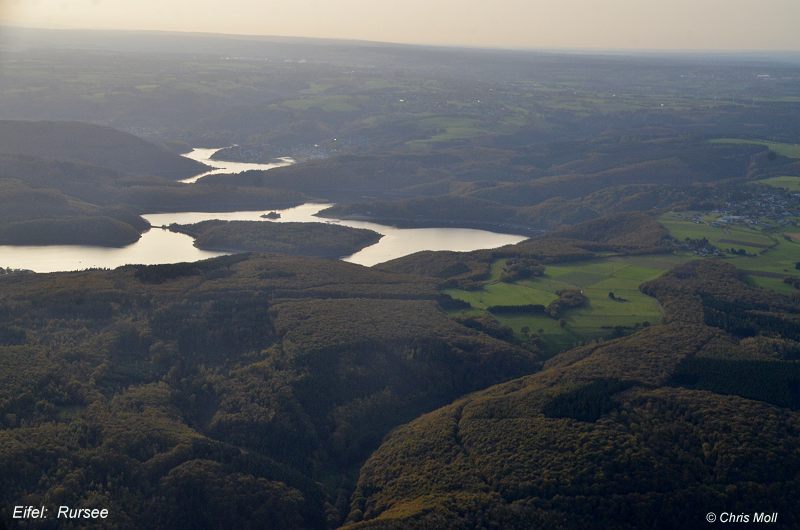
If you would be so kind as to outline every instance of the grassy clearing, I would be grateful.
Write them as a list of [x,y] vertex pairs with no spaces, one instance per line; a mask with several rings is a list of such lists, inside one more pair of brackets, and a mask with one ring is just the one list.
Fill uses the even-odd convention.
[[755,181],[758,183],[770,186],[772,187],[784,189],[793,192],[800,192],[800,176],[781,176]]
[[[719,216],[705,215],[694,212],[687,212],[680,214],[672,213],[665,214],[659,220],[676,239],[682,240],[688,237],[694,239],[707,238],[710,243],[722,249],[732,248],[743,249],[750,254],[746,256],[730,255],[723,258],[747,273],[751,284],[786,294],[792,294],[798,292],[791,286],[784,283],[783,279],[789,276],[800,276],[800,272],[795,268],[795,264],[800,261],[800,239],[797,228],[786,231],[761,231],[741,225],[729,225],[722,227],[716,227],[711,225]],[[684,220],[687,216],[701,219],[700,223]]]
[[427,138],[409,142],[410,146],[420,146],[470,138],[485,134],[478,124],[478,120],[470,117],[450,116],[431,116],[419,120],[418,125],[422,134],[429,135]]
[[[726,224],[713,225],[719,222],[721,216],[705,214],[694,212],[671,212],[661,216],[658,221],[668,229],[673,237],[681,241],[688,239],[699,239],[706,238],[713,245],[721,249],[741,249],[751,253],[756,253],[775,246],[777,243],[776,239],[765,233],[742,225]],[[692,221],[697,218],[699,222]]]
[[773,142],[762,140],[752,139],[754,140],[745,139],[722,138],[711,140],[711,143],[720,144],[756,145],[762,145],[769,148],[769,149],[777,154],[791,158],[800,158],[800,144],[793,144]]
[[760,286],[777,290],[788,294],[797,292],[793,287],[783,283],[783,278],[790,276],[799,276],[800,272],[795,268],[795,264],[800,261],[800,242],[792,240],[790,235],[788,240],[781,234],[776,239],[776,245],[772,248],[755,256],[735,256],[728,258],[734,265],[748,273],[753,283]]
[[518,284],[497,283],[486,285],[481,291],[449,290],[445,292],[454,297],[469,303],[475,308],[486,310],[489,306],[539,304],[546,305],[558,298],[555,293],[545,289],[532,287],[528,285]]
[[[559,320],[542,315],[496,315],[501,323],[512,328],[519,337],[537,336],[548,352],[553,353],[585,341],[613,335],[616,327],[630,328],[645,322],[658,323],[662,316],[658,301],[639,292],[639,285],[656,278],[673,267],[691,258],[667,255],[611,257],[577,263],[548,266],[544,277],[510,284],[499,281],[499,272],[502,268],[503,260],[493,263],[491,280],[480,291],[446,290],[450,296],[470,303],[473,307],[463,314],[475,314],[496,305],[519,306],[534,304],[547,305],[558,298],[557,292],[564,289],[581,289],[589,301],[586,306],[569,310],[562,315],[563,327]],[[610,291],[625,302],[609,299]]]

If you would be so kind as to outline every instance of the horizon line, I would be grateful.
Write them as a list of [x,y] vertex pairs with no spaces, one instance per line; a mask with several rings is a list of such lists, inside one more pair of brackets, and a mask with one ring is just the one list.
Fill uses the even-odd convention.
[[637,55],[645,54],[662,55],[725,55],[729,56],[742,55],[800,55],[800,49],[748,48],[739,49],[723,48],[622,48],[566,47],[522,47],[435,43],[392,41],[382,41],[366,39],[337,37],[221,32],[171,29],[62,27],[18,25],[7,21],[0,21],[0,28],[39,31],[99,33],[144,33],[183,36],[200,36],[226,38],[272,39],[331,41],[354,44],[427,48],[456,49],[479,51],[498,51],[528,53],[551,53]]

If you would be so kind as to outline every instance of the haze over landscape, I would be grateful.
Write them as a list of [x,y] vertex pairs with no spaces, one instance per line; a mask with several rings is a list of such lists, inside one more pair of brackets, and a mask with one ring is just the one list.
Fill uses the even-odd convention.
[[403,2],[364,0],[273,0],[266,2],[255,0],[138,0],[3,0],[0,9],[0,22],[22,26],[60,28],[152,30],[353,39],[390,42],[520,48],[675,50],[800,50],[800,35],[796,30],[796,22],[800,17],[800,4],[793,0],[604,0],[498,0],[491,2],[475,0],[407,0]]
[[0,0],[0,528],[417,530],[450,529],[664,530],[746,524],[800,529],[800,32],[800,3],[781,0],[429,1]]

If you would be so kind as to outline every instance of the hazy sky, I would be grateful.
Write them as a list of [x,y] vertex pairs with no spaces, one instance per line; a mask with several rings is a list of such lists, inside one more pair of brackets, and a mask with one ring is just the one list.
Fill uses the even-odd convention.
[[20,26],[119,29],[145,29],[344,38],[399,42],[533,48],[717,49],[761,49],[800,50],[800,0],[399,0],[0,0],[0,21]]

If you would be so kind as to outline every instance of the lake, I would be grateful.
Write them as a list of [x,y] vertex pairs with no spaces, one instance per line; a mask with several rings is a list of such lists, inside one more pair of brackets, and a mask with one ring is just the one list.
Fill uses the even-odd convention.
[[183,183],[192,184],[207,176],[221,174],[236,174],[252,170],[267,170],[279,167],[284,167],[296,163],[291,157],[280,157],[277,162],[268,164],[252,163],[245,163],[229,161],[223,161],[213,160],[211,157],[222,149],[218,148],[195,148],[189,153],[182,155],[187,158],[203,163],[213,169],[195,176],[182,180]]
[[[155,227],[173,223],[188,224],[210,219],[274,222],[328,222],[350,227],[371,229],[385,236],[379,242],[343,259],[349,262],[369,266],[424,250],[468,251],[494,248],[526,240],[525,236],[496,233],[482,230],[451,228],[436,228],[406,229],[362,221],[320,218],[313,215],[332,204],[308,203],[296,207],[277,211],[282,217],[276,221],[263,220],[264,210],[220,213],[194,212],[147,214],[142,216]],[[122,248],[113,248],[86,246],[0,246],[0,266],[44,272],[69,271],[90,268],[114,268],[128,264],[157,264],[196,261],[219,256],[225,253],[200,250],[194,247],[191,236],[175,233],[159,228],[151,228],[138,242]],[[196,149],[184,156],[214,167],[216,169],[184,181],[189,185],[210,174],[238,173],[250,170],[266,170],[291,164],[291,159],[285,158],[275,164],[247,164],[209,159],[218,149]]]

